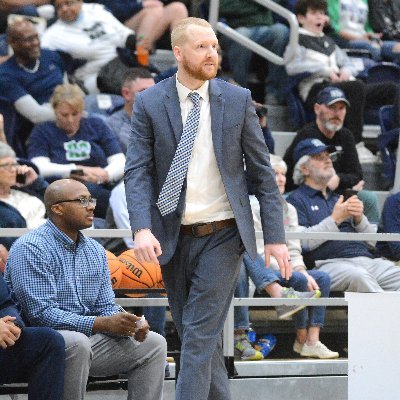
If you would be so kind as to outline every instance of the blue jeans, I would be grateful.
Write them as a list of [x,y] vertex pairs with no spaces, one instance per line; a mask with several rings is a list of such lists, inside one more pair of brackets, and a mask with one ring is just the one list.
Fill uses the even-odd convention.
[[49,328],[27,327],[24,330],[20,338],[15,345],[6,349],[0,349],[0,383],[28,382],[28,395],[29,399],[42,400],[61,400],[63,395],[64,383],[65,357],[65,346],[63,337],[57,332]]
[[[276,54],[282,57],[289,39],[289,31],[288,27],[280,23],[276,23],[270,26],[238,27],[236,31],[266,48]],[[230,40],[224,40],[222,44],[226,43],[227,47],[226,51],[231,71],[232,71],[234,80],[242,86],[247,87],[250,64],[252,56],[252,51]],[[280,90],[284,85],[287,76],[284,68],[269,61],[268,68],[268,73],[266,85],[266,93],[275,95],[280,100],[284,100],[284,96]]]
[[348,41],[341,38],[334,37],[339,46],[345,48],[366,50],[369,51],[374,61],[379,61],[386,60],[394,62],[399,63],[400,59],[400,53],[393,51],[394,46],[399,42],[393,41],[383,41],[381,46],[373,46],[370,41],[364,40],[352,40]]
[[[298,291],[307,291],[307,279],[302,273],[294,272],[289,280],[284,279],[280,276],[280,272],[270,268],[266,268],[264,261],[260,255],[254,262],[246,252],[245,253],[239,276],[239,280],[235,290],[235,297],[249,297],[248,276],[252,279],[258,291],[263,291],[265,287],[274,282],[277,282],[283,286],[292,287]],[[308,326],[318,326],[322,327],[324,323],[326,307],[322,306],[310,307],[310,313],[307,308],[299,312],[295,316],[295,324],[297,330]],[[319,270],[309,270],[308,272],[316,281],[320,288],[322,297],[329,297],[330,289],[330,280],[329,275],[325,273],[321,274]],[[243,306],[241,307],[235,307],[234,316],[234,323],[235,329],[249,329],[249,318],[248,307]]]
[[[166,307],[164,306],[144,306],[142,309],[144,315],[150,326],[151,330],[165,337]],[[163,296],[157,294],[155,295],[147,295],[146,298],[162,298]]]

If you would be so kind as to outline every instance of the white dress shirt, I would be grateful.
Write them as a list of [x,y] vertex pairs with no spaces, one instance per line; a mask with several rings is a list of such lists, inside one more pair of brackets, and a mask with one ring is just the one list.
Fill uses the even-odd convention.
[[[197,91],[201,97],[200,104],[200,116],[199,127],[194,144],[192,154],[189,163],[187,175],[187,186],[185,202],[185,207],[182,219],[182,224],[187,225],[202,222],[209,222],[233,218],[234,215],[227,197],[215,156],[212,138],[209,93],[209,81],[206,81]],[[180,83],[177,78],[176,82],[180,104],[183,126],[193,105],[188,95],[192,91]]]

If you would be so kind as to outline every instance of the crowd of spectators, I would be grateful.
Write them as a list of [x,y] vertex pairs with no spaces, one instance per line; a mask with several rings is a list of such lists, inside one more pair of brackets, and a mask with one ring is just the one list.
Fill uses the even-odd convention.
[[[58,216],[52,214],[53,222],[47,220],[49,209],[58,203],[44,205],[43,197],[47,184],[65,177],[84,183],[73,188],[84,192],[87,205],[98,204],[93,210],[94,215],[104,220],[106,228],[129,228],[125,191],[122,181],[135,94],[156,84],[156,74],[138,59],[139,47],[151,54],[157,47],[157,41],[180,20],[189,14],[185,2],[175,1],[164,3],[158,0],[129,1],[122,7],[120,2],[110,1],[54,0],[20,1],[5,0],[0,6],[0,34],[4,32],[12,56],[0,52],[0,93],[15,107],[16,119],[13,134],[6,137],[0,113],[0,227],[35,228],[45,223],[44,230],[56,232]],[[343,48],[367,50],[374,61],[400,62],[400,0],[371,1],[359,0],[298,0],[295,10],[300,25],[299,42],[294,58],[284,67],[270,62],[266,65],[265,104],[285,104],[284,89],[288,75],[308,73],[297,87],[307,109],[315,113],[315,120],[301,128],[282,159],[270,156],[282,196],[287,188],[290,192],[284,201],[286,230],[305,232],[376,232],[379,223],[379,232],[400,233],[399,194],[389,195],[380,218],[377,198],[364,187],[360,148],[365,113],[386,104],[395,104],[395,123],[399,125],[400,90],[397,82],[369,84],[357,78],[359,70]],[[275,269],[264,269],[265,261],[260,257],[256,261],[245,255],[235,296],[249,296],[249,276],[259,292],[271,297],[306,298],[328,297],[331,290],[373,292],[400,290],[400,251],[398,242],[379,242],[376,246],[358,241],[321,240],[294,240],[289,243],[294,272],[290,280],[283,279]],[[283,57],[289,38],[289,27],[272,13],[256,3],[245,0],[220,0],[220,15],[233,29]],[[320,331],[324,326],[325,307],[277,307],[278,318],[294,317],[296,333],[292,351],[304,357],[335,358],[340,354],[329,349],[320,341]],[[98,94],[97,77],[103,66],[124,55],[136,59],[123,76],[120,91],[124,104],[109,116],[88,115],[85,109],[84,94]],[[225,53],[229,74],[237,84],[248,87],[252,69],[253,52],[222,36],[220,43]],[[248,309],[236,307],[235,312],[235,352],[241,360],[259,360],[264,357],[252,347],[246,335],[250,325]],[[7,16],[12,13],[45,17],[49,26],[41,37],[34,22],[24,18],[7,26]],[[156,332],[164,336],[165,308],[157,307],[144,310]],[[263,104],[255,103],[268,147],[273,154],[273,141],[267,126],[267,111]],[[104,241],[104,247],[118,254],[134,246],[132,239]],[[4,268],[5,260],[15,238],[0,237],[0,267]],[[254,196],[250,196],[256,230],[260,230],[258,206]],[[14,278],[20,292],[29,306],[22,280]],[[14,265],[17,259],[18,249],[14,249]],[[349,198],[345,197],[349,189],[354,191]],[[16,341],[20,332],[12,330]],[[0,328],[5,320],[0,317]]]

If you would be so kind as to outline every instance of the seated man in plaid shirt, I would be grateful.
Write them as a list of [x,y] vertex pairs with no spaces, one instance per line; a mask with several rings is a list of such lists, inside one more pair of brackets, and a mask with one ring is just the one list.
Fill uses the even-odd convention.
[[79,182],[69,179],[57,180],[49,185],[45,193],[45,204],[49,219],[47,223],[18,239],[11,248],[6,266],[6,279],[13,290],[31,324],[35,326],[47,326],[56,329],[64,338],[66,346],[66,363],[64,399],[77,400],[84,398],[88,376],[106,376],[124,373],[128,374],[128,399],[161,400],[162,396],[166,353],[166,341],[162,336],[150,331],[146,321],[142,327],[137,323],[139,317],[128,313],[115,303],[104,248],[94,240],[83,235],[79,230],[92,227],[96,199],[92,198],[86,186]]

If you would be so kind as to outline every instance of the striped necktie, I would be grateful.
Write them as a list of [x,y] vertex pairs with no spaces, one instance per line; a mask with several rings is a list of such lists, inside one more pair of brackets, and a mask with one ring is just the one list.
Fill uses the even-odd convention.
[[190,111],[183,129],[182,135],[162,189],[158,199],[157,204],[162,216],[169,214],[175,210],[177,206],[182,188],[183,182],[186,176],[189,162],[191,155],[199,124],[200,110],[200,95],[196,92],[192,92],[187,95],[193,103],[193,107]]

